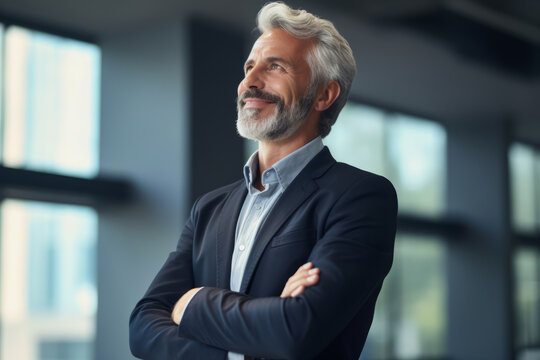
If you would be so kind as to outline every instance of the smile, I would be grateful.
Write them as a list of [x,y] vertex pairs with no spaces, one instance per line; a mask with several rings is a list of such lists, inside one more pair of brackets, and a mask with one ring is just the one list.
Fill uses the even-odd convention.
[[244,106],[244,108],[260,108],[272,103],[274,102],[267,100],[266,100],[259,98],[247,98],[243,100]]

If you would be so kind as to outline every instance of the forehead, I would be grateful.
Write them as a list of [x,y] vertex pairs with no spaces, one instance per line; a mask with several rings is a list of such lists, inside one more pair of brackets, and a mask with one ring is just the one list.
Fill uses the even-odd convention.
[[270,57],[279,57],[291,61],[295,61],[305,60],[306,56],[305,56],[314,44],[314,40],[310,39],[300,39],[291,35],[284,30],[279,28],[275,28],[264,32],[256,41],[253,46],[250,54],[248,60],[252,59],[256,57],[261,57],[265,58]]

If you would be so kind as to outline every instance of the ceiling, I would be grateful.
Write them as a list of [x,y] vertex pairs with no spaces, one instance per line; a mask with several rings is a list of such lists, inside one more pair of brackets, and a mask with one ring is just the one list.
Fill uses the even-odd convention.
[[[92,1],[82,0],[20,0],[14,1],[0,0],[0,15],[47,25],[52,25],[95,36],[163,18],[175,16],[188,12],[192,12],[229,19],[237,23],[252,22],[253,15],[267,1],[261,0],[230,0],[226,1],[204,0],[96,0]],[[533,36],[540,44],[540,1],[533,0],[363,0],[312,0],[336,11],[342,11],[364,19],[390,19],[409,18],[443,9],[452,9],[485,22],[492,22],[496,26],[524,37]],[[295,4],[308,4],[308,1],[292,1]]]
[[[228,19],[232,22],[239,23],[246,17],[253,23],[253,15],[265,1],[245,1],[235,0],[224,2],[212,0],[112,0],[95,0],[91,1],[81,0],[22,0],[12,1],[0,0],[0,16],[22,22],[52,28],[66,29],[71,32],[94,38],[113,32],[120,31],[167,18],[177,17],[187,13],[193,13]],[[243,11],[237,11],[240,7]]]
[[[311,0],[318,4],[363,20],[392,25],[407,26],[439,40],[462,54],[504,71],[526,76],[540,77],[540,1],[535,0],[337,0]],[[67,31],[84,39],[95,39],[108,33],[128,29],[167,18],[177,17],[187,13],[203,15],[219,18],[242,27],[253,28],[253,16],[266,1],[262,0],[230,0],[226,1],[204,0],[93,0],[20,0],[14,1],[0,0],[0,18],[11,20],[51,31],[57,29],[59,33]],[[309,1],[291,0],[295,6],[307,5]]]

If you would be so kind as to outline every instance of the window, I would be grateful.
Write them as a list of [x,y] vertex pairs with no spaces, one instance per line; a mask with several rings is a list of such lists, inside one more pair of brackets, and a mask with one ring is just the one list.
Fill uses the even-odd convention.
[[5,166],[23,168],[87,177],[91,177],[97,174],[98,166],[98,128],[99,49],[94,45],[29,30],[15,26],[9,26],[5,32],[4,92],[5,104],[2,144],[2,161]]
[[[5,200],[1,207],[1,254],[0,281],[1,325],[2,342],[0,346],[2,359],[41,359],[50,358],[39,350],[49,353],[50,346],[43,345],[60,341],[68,345],[72,343],[91,343],[94,336],[94,319],[97,305],[95,256],[96,246],[97,216],[94,211],[85,207],[12,200]],[[80,353],[80,357],[71,359],[91,359],[91,353]]]
[[509,161],[511,205],[511,220],[514,233],[520,237],[524,236],[531,240],[531,244],[521,244],[514,253],[514,283],[515,289],[514,293],[515,315],[515,342],[518,360],[533,359],[540,358],[540,243],[538,235],[540,231],[540,151],[531,146],[515,142],[509,149]]
[[445,250],[443,242],[423,236],[397,235],[395,250],[395,260],[391,271],[384,284],[377,302],[374,320],[361,359],[371,360],[378,359],[395,359],[440,358],[444,356],[446,349],[446,293]]
[[518,359],[538,358],[540,355],[540,250],[528,249],[520,249],[516,254],[514,259],[515,279],[516,290],[515,295],[516,319],[516,343],[518,351]]
[[509,152],[510,181],[511,191],[512,217],[512,223],[515,230],[520,232],[533,233],[540,231],[540,151],[536,151],[533,147],[518,143],[511,145]]
[[446,174],[446,133],[441,126],[433,122],[400,114],[391,113],[375,108],[357,104],[346,104],[332,130],[325,140],[335,158],[339,161],[385,176],[392,181],[398,194],[400,212],[429,216],[437,216],[442,214],[445,208]]
[[[85,206],[63,204],[70,196],[60,195],[39,182],[45,178],[41,172],[71,175],[71,179],[63,177],[63,184],[80,184],[81,178],[91,178],[97,175],[99,158],[98,150],[99,140],[99,48],[91,44],[11,25],[0,28],[0,64],[4,77],[0,79],[0,100],[0,165],[28,179],[33,176],[33,189],[24,193],[26,199],[41,198],[40,191],[56,203],[50,203],[1,197],[1,195],[18,196],[16,192],[0,192],[0,359],[43,360],[88,360],[93,358],[93,349],[97,303],[96,272],[97,216],[93,209]],[[5,184],[0,177],[0,191],[5,186],[12,191],[13,184]],[[47,175],[47,182],[54,182],[54,175]],[[72,193],[78,195],[79,188],[73,185]],[[20,169],[34,170],[26,173]],[[94,179],[83,181],[101,182]]]

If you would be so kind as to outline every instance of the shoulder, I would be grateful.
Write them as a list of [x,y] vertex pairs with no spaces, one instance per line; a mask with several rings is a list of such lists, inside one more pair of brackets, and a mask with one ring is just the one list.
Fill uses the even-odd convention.
[[391,199],[397,199],[395,188],[389,180],[383,176],[372,173],[341,162],[335,162],[319,180],[319,185],[331,191],[336,191],[341,193],[350,192],[373,193],[377,193]]

